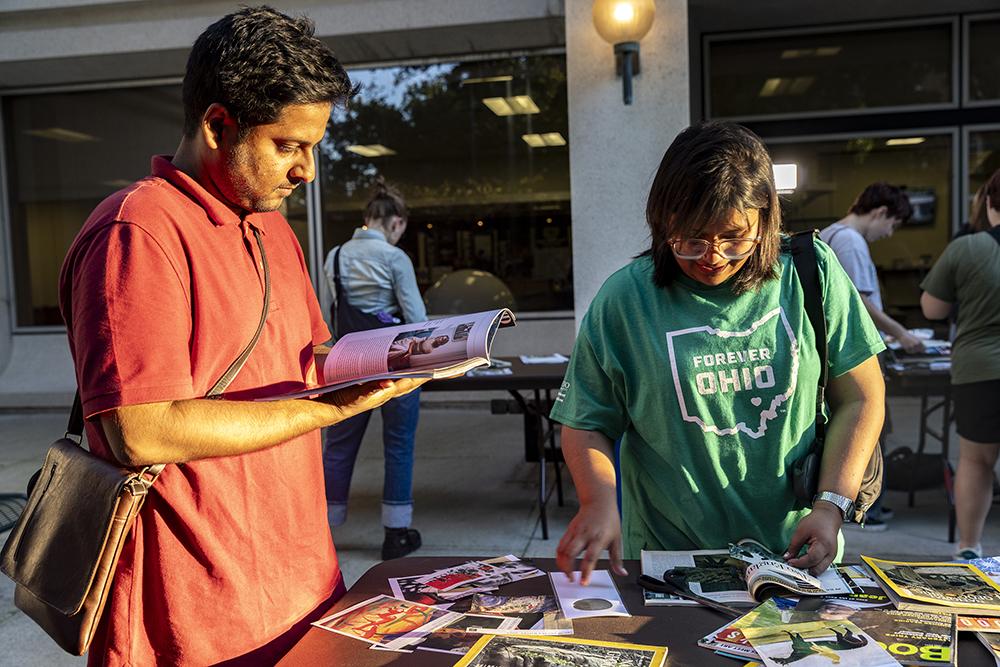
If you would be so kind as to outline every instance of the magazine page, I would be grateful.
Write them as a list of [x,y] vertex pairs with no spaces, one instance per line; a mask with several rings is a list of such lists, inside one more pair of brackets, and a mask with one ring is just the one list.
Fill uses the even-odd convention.
[[743,633],[767,667],[782,667],[793,663],[805,667],[835,664],[841,667],[891,667],[900,664],[869,635],[850,622],[820,621],[803,624],[770,626],[752,626],[742,628]]
[[994,658],[998,667],[1000,667],[1000,635],[990,634],[986,634],[977,632],[976,635],[977,639],[983,644]]
[[755,540],[745,539],[730,546],[730,556],[746,564],[745,577],[748,590],[755,599],[762,600],[784,590],[805,595],[827,595],[852,593],[851,588],[836,568],[829,568],[819,577],[814,576],[803,570],[787,564],[782,557],[772,552]]
[[423,322],[350,333],[339,339],[325,361],[323,371],[326,384],[332,385],[386,373],[397,373],[401,375],[431,371],[445,371],[475,358],[489,362],[489,348],[499,326],[512,326],[515,322],[513,314],[508,308]]
[[[671,551],[642,550],[640,554],[641,573],[661,580],[665,572],[679,567],[710,568],[728,567],[729,552],[726,550]],[[698,602],[667,593],[650,591],[643,589],[644,604],[651,606],[660,605],[699,606]],[[745,587],[740,581],[736,593],[745,593]],[[739,601],[743,601],[746,596],[742,595]]]
[[460,376],[477,367],[489,364],[491,345],[498,329],[516,325],[515,316],[508,308],[351,333],[340,338],[322,363],[324,384],[318,387],[256,399],[266,401],[309,398],[365,382],[387,379],[414,378],[447,378]]
[[987,612],[1000,612],[1000,586],[976,567],[967,563],[929,562],[904,562],[883,560],[861,555],[863,559],[885,586],[903,600],[970,609],[977,609]]
[[661,667],[668,651],[666,647],[563,637],[531,637],[484,635],[454,667],[493,667],[499,665],[561,665],[565,664],[588,665],[595,667],[617,667],[624,664],[633,667]]

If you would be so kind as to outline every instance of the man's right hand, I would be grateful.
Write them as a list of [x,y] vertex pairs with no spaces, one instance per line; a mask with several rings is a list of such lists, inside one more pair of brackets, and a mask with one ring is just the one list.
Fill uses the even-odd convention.
[[621,523],[615,502],[586,504],[582,505],[561,539],[556,552],[556,563],[558,568],[572,579],[577,559],[582,554],[582,558],[580,562],[581,584],[587,585],[596,563],[604,550],[608,551],[612,571],[621,576],[628,575],[622,562]]
[[330,423],[336,423],[378,407],[390,400],[407,394],[426,382],[431,378],[405,378],[393,380],[381,380],[353,386],[319,396],[316,400],[330,405],[338,411],[338,417]]

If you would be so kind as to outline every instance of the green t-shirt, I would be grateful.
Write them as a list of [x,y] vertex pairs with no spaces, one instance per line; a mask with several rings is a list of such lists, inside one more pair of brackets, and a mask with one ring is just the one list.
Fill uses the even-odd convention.
[[[683,549],[724,548],[728,543],[750,536],[778,553],[786,548],[797,522],[807,511],[796,507],[790,475],[792,464],[804,455],[813,438],[819,363],[813,331],[803,306],[803,292],[788,254],[780,255],[778,279],[767,282],[759,291],[735,295],[728,283],[711,288],[682,276],[664,290],[654,285],[652,259],[642,256],[611,276],[599,290],[582,324],[564,382],[551,412],[552,419],[574,428],[600,432],[613,440],[622,438],[620,456],[624,550],[626,558],[638,558],[640,549]],[[843,374],[885,348],[856,291],[827,245],[816,243],[827,320],[831,377]]]
[[957,334],[953,343],[951,377],[953,385],[1000,379],[1000,308],[997,304],[997,298],[1000,293],[1000,244],[985,231],[960,237],[951,242],[921,284],[922,289],[941,300],[958,304]]

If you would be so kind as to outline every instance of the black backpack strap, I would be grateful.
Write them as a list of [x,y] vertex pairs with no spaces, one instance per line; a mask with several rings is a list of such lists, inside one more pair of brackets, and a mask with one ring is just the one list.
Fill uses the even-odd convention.
[[82,440],[82,437],[84,425],[82,403],[78,389],[75,394],[74,400],[69,419],[66,432],[66,437],[72,436],[76,436]]
[[828,350],[826,320],[823,308],[822,291],[815,248],[816,230],[795,233],[791,238],[791,250],[794,266],[804,293],[804,306],[815,335],[816,348],[820,361],[820,372],[816,402],[816,442],[822,444],[825,439],[825,421],[823,417],[823,408],[825,400],[825,390],[828,379]]
[[1000,243],[1000,225],[992,226],[987,232],[996,240],[999,245]]

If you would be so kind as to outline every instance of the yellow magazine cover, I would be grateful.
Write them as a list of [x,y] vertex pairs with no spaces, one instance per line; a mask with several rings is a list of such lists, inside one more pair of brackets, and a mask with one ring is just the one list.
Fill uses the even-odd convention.
[[898,608],[903,609],[927,609],[931,606],[940,609],[944,607],[952,613],[964,613],[975,615],[976,611],[991,616],[1000,615],[1000,586],[978,568],[968,563],[934,562],[905,562],[884,560],[861,555],[862,558],[876,576]]
[[667,654],[667,647],[583,639],[571,637],[537,637],[485,635],[453,667],[515,667],[526,664],[539,665],[552,665],[575,664],[580,657],[586,657],[586,664],[592,667],[615,667],[625,664],[641,667],[661,667]]

